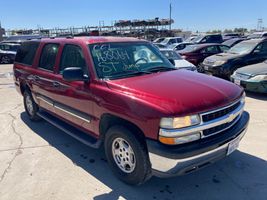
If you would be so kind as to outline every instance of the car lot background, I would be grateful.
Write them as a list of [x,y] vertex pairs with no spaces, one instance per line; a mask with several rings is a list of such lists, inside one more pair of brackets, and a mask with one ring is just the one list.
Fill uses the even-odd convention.
[[188,175],[166,179],[153,178],[144,185],[137,187],[128,186],[118,180],[113,175],[107,164],[103,151],[95,150],[88,147],[77,141],[48,123],[43,121],[35,123],[31,122],[24,111],[22,97],[15,91],[12,73],[12,65],[0,65],[0,165],[0,200],[50,199],[71,200],[93,199],[97,200],[108,199],[180,199],[267,199],[267,96],[251,93],[247,93],[246,108],[252,116],[248,131],[240,144],[239,150],[227,158],[215,164],[204,169]]

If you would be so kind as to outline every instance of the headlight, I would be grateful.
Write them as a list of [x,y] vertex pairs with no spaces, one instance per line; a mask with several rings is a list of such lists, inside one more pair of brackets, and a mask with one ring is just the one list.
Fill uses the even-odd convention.
[[222,65],[226,63],[226,61],[215,61],[213,65],[214,66],[218,66]]
[[244,91],[241,99],[241,103],[245,103],[245,101],[246,93]]
[[200,123],[200,119],[199,115],[194,115],[190,116],[181,117],[171,118],[162,118],[160,122],[160,126],[161,128],[172,129],[182,128],[191,126],[196,125]]
[[267,80],[267,75],[257,75],[253,77],[248,80],[259,81],[263,81]]

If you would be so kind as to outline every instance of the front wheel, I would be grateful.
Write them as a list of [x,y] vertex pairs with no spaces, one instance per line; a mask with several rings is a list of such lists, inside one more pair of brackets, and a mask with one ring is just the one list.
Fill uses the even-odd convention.
[[109,164],[112,170],[117,177],[124,182],[128,184],[135,185],[139,185],[143,183],[151,177],[151,167],[147,152],[145,145],[139,138],[135,137],[131,131],[124,127],[120,126],[115,126],[110,128],[106,134],[105,141],[105,153]]

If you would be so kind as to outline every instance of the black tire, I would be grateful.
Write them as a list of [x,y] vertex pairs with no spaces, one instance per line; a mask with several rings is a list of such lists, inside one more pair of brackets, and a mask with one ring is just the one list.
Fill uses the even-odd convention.
[[[24,107],[27,114],[32,121],[39,121],[41,119],[37,114],[37,113],[39,109],[38,105],[35,102],[30,91],[27,88],[24,92],[23,97],[24,97],[23,99],[24,103]],[[27,103],[30,103],[31,102],[32,109],[31,111],[28,105],[27,107]]]
[[[139,185],[143,183],[148,180],[151,176],[151,166],[146,148],[146,147],[143,140],[142,142],[139,138],[135,137],[133,133],[128,129],[122,126],[112,126],[107,132],[105,138],[104,146],[105,148],[105,152],[109,165],[111,168],[113,172],[119,179],[128,184],[133,185]],[[114,140],[119,139],[117,138],[121,138],[124,140],[128,142],[134,153],[135,161],[136,161],[135,166],[133,171],[129,173],[124,172],[117,164],[114,157],[113,156],[112,147]]]
[[5,55],[1,57],[0,63],[5,64],[10,64],[11,62],[11,60],[9,56],[7,55]]

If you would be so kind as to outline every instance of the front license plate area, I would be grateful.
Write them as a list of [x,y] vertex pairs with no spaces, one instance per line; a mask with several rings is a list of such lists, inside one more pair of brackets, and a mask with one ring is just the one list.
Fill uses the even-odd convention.
[[240,140],[241,139],[237,138],[235,139],[229,143],[227,153],[227,155],[231,154],[233,152],[238,148]]

